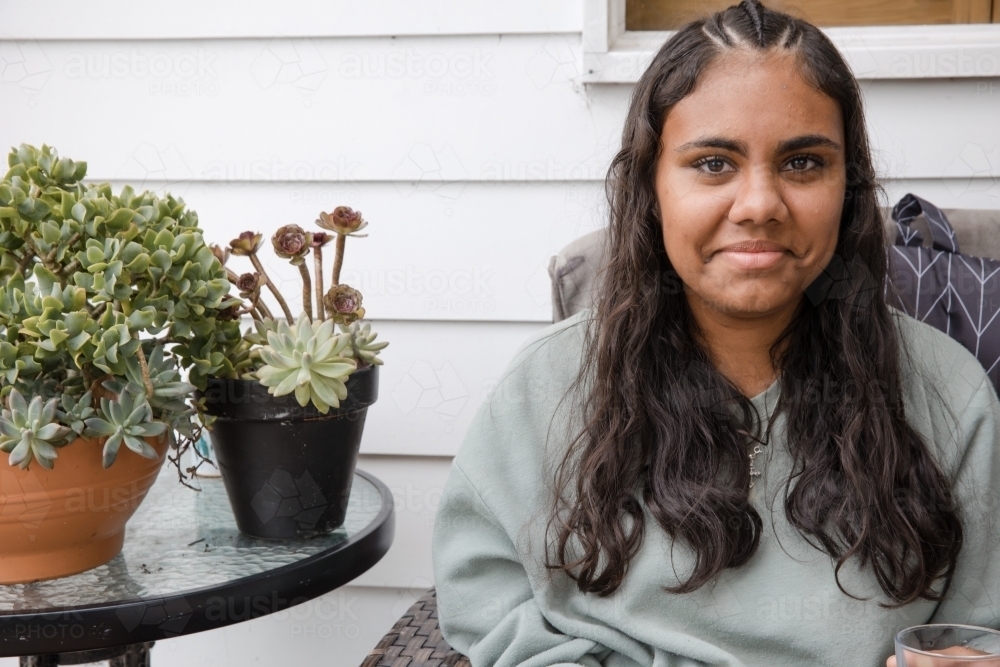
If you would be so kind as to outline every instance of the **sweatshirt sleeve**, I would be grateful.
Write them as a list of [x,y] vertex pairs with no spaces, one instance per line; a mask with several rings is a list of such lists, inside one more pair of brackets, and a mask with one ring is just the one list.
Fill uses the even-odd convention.
[[497,521],[459,465],[454,463],[436,516],[433,542],[434,564],[441,630],[446,640],[455,648],[470,657],[473,667],[601,667],[600,659],[607,650],[594,641],[568,636],[559,632],[544,618],[536,602],[525,570],[518,559],[513,542]]
[[1000,512],[998,501],[1000,484],[1000,404],[989,380],[985,378],[978,390],[973,393],[970,403],[961,416],[958,424],[960,437],[965,438],[966,446],[954,476],[954,488],[963,518],[964,540],[954,575],[944,597],[929,622],[938,623],[960,623],[995,628],[1000,627]]

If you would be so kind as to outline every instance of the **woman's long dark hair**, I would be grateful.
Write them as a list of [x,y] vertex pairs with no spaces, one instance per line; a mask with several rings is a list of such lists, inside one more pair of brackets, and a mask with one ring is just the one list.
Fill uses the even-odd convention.
[[660,135],[669,109],[692,91],[706,66],[729,49],[788,50],[797,56],[808,81],[840,105],[846,142],[847,188],[835,259],[827,270],[843,280],[831,290],[818,281],[807,292],[797,316],[771,351],[782,388],[777,410],[785,414],[793,468],[783,494],[786,518],[810,543],[836,559],[836,574],[851,557],[870,569],[893,606],[942,596],[938,583],[952,574],[962,541],[962,528],[949,483],[919,435],[907,424],[902,403],[900,344],[894,320],[884,300],[888,256],[858,84],[833,44],[813,25],[746,0],[741,4],[685,26],[665,43],[635,87],[619,150],[611,165],[606,182],[611,211],[606,265],[586,335],[584,363],[575,386],[587,386],[583,406],[584,427],[572,443],[556,475],[557,503],[550,525],[549,567],[567,572],[582,591],[608,596],[620,586],[645,534],[643,506],[670,537],[686,544],[693,554],[693,570],[670,593],[695,591],[725,569],[744,565],[758,549],[763,521],[747,497],[750,483],[749,444],[765,430],[751,402],[713,367],[707,353],[694,339],[695,323],[664,248],[661,226],[655,212],[654,174],[660,151]]

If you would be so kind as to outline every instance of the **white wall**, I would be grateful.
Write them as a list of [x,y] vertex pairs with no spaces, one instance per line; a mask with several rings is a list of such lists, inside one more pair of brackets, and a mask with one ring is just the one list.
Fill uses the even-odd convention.
[[[451,459],[476,408],[519,344],[551,320],[546,262],[561,246],[603,222],[601,178],[617,143],[630,86],[579,84],[583,0],[453,0],[342,2],[86,2],[73,12],[60,2],[0,3],[0,146],[51,143],[67,156],[90,162],[90,177],[178,193],[198,212],[209,239],[223,244],[245,228],[270,233],[283,223],[310,225],[318,212],[344,203],[361,210],[370,222],[369,238],[350,241],[343,276],[363,291],[369,316],[386,341],[381,396],[368,415],[361,466],[385,480],[397,497],[397,539],[386,559],[356,582],[301,610],[157,645],[156,665],[357,664],[418,593],[432,585],[429,543],[434,511]],[[890,200],[912,190],[943,206],[1000,208],[1000,79],[865,81],[870,126]],[[284,280],[295,277],[280,261],[267,266]]]

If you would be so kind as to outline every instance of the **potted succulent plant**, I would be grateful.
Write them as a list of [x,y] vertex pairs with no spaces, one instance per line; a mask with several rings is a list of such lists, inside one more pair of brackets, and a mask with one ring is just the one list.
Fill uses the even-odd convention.
[[225,269],[203,240],[196,215],[173,197],[135,192],[127,186],[115,195],[108,184],[82,184],[88,165],[58,156],[55,150],[24,145],[9,154],[9,170],[0,183],[0,364],[0,450],[8,455],[0,470],[0,584],[36,580],[83,571],[112,559],[121,549],[125,525],[156,478],[170,446],[183,447],[200,437],[200,425],[191,398],[196,385],[204,387],[207,377],[232,368],[222,351],[241,337]]
[[[212,420],[210,432],[214,450],[239,528],[248,535],[272,539],[303,538],[327,533],[343,524],[368,405],[377,399],[379,352],[389,343],[377,341],[369,323],[363,322],[362,294],[339,280],[346,241],[367,225],[359,212],[340,206],[331,213],[321,213],[316,223],[325,231],[307,232],[297,225],[281,226],[270,241],[275,254],[296,266],[301,278],[303,312],[294,319],[287,300],[267,273],[258,255],[263,242],[263,235],[247,231],[230,242],[228,249],[214,249],[224,264],[232,256],[247,257],[255,270],[240,275],[228,274],[245,304],[237,313],[252,316],[254,326],[225,353],[231,364],[227,374],[209,378],[204,397],[205,410]],[[335,251],[330,290],[324,290],[323,248],[335,240]],[[270,293],[284,317],[275,317],[263,298],[264,289]],[[307,265],[311,254],[313,273]]]

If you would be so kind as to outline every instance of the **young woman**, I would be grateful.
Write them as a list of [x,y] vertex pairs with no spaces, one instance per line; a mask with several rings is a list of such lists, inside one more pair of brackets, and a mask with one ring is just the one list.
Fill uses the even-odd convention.
[[976,359],[949,337],[886,307],[887,254],[858,84],[832,43],[813,26],[748,0],[680,30],[665,43],[636,86],[608,183],[611,210],[606,267],[595,306],[551,327],[523,347],[477,416],[454,465],[436,520],[433,555],[443,636],[478,667],[505,666],[856,665],[884,665],[897,630],[929,621],[996,626],[1000,620],[1000,534],[994,497],[1000,474],[997,397]]

